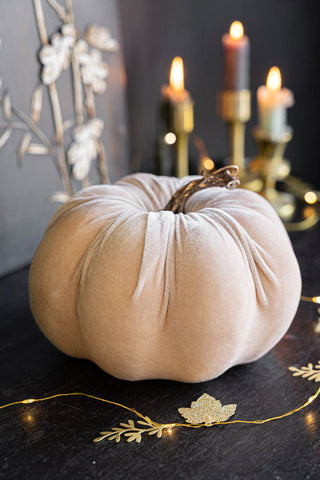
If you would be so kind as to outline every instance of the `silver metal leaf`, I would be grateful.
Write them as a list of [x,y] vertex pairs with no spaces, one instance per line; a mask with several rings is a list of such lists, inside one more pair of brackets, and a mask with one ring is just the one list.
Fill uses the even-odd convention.
[[30,144],[27,150],[27,153],[35,155],[45,155],[49,154],[49,150],[48,148],[41,144],[31,143],[33,144]]
[[67,17],[65,9],[61,6],[59,2],[55,0],[47,0],[49,5],[51,6],[62,21],[65,22],[67,21]]
[[29,132],[25,134],[20,144],[18,151],[18,157],[19,165],[23,164],[22,163],[23,158],[27,152],[28,150],[29,145],[31,141],[32,136]]
[[42,100],[43,96],[42,91],[42,85],[38,85],[34,90],[32,95],[31,106],[31,113],[30,115],[31,119],[34,123],[38,123],[39,120],[42,107]]
[[10,128],[6,128],[0,136],[0,150],[3,147],[10,137],[11,133],[12,133],[12,129]]
[[[57,192],[55,192],[51,197],[51,201],[56,203],[60,203],[62,204],[69,200],[71,198],[69,194],[67,192],[59,191]],[[99,432],[102,434],[109,433],[107,432]],[[114,428],[113,430],[115,430]]]
[[6,120],[10,121],[11,119],[12,112],[11,109],[11,102],[10,97],[8,92],[6,91],[4,95],[2,107],[3,111],[3,114]]

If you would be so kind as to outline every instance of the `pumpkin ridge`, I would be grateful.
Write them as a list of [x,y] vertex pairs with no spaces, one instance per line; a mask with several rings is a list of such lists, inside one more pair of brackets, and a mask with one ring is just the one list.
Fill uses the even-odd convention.
[[175,226],[175,216],[174,221],[170,223],[170,228],[168,234],[168,238],[166,246],[165,259],[165,276],[164,285],[163,300],[161,303],[161,311],[163,320],[162,324],[164,329],[166,327],[168,318],[168,314],[172,292],[172,290],[174,283],[172,279],[173,275],[175,278],[175,252],[174,248]]
[[[86,276],[87,271],[90,265],[91,260],[94,253],[95,248],[96,248],[98,244],[100,249],[103,246],[105,242],[109,240],[116,228],[125,223],[128,219],[132,219],[134,217],[128,214],[128,211],[124,211],[120,216],[116,217],[111,226],[109,224],[103,225],[101,229],[89,246],[85,256],[81,270],[81,282]],[[141,213],[135,213],[134,216],[141,215]]]
[[129,205],[135,208],[139,208],[141,209],[145,208],[141,205],[137,203],[132,199],[126,198],[128,197],[124,197],[113,195],[104,195],[94,200],[100,203],[106,203],[110,201],[115,201],[121,203],[122,206],[123,204],[123,207],[127,207]]
[[[159,194],[155,193],[151,186],[150,186],[148,182],[144,182],[135,176],[126,177],[131,181],[125,184],[126,189],[129,187],[137,196],[140,201],[148,211],[156,211],[162,208],[161,203],[159,200]],[[156,181],[156,177],[151,174],[145,174],[147,178],[157,185],[163,193],[163,187]],[[141,193],[144,196],[141,200]],[[119,182],[121,186],[122,182]]]
[[144,283],[142,279],[144,270],[145,268],[147,252],[147,248],[149,244],[149,240],[150,232],[148,229],[148,225],[151,217],[150,212],[146,214],[146,222],[144,236],[144,244],[143,249],[142,258],[140,262],[140,267],[137,281],[136,286],[132,295],[132,300],[135,301],[139,298],[142,292],[143,288],[143,283]]
[[[254,281],[257,298],[261,305],[267,306],[268,300],[265,290],[258,271],[259,266],[264,275],[266,275],[263,268],[264,260],[259,256],[254,256],[253,254],[255,241],[251,238],[242,225],[233,217],[222,209],[215,209],[214,215],[218,217],[221,224],[233,239],[240,250],[244,261],[247,265]],[[275,276],[269,269],[271,279],[275,282]]]
[[64,204],[59,207],[52,217],[47,226],[46,231],[47,232],[50,230],[80,207],[83,204],[81,200],[78,200],[78,197],[74,197]]

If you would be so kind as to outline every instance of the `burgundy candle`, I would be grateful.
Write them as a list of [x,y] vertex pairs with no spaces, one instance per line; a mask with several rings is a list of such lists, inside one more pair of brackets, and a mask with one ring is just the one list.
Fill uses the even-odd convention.
[[224,90],[236,90],[249,89],[249,65],[250,43],[248,37],[244,35],[242,23],[237,21],[232,23],[229,34],[223,34],[222,41],[224,53]]

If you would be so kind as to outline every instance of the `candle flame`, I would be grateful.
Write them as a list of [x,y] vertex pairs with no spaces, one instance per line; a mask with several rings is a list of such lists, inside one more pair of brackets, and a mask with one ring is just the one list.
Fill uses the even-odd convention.
[[269,90],[275,92],[280,90],[281,88],[281,75],[280,71],[278,67],[272,67],[269,72],[268,75],[266,85],[268,89]]
[[176,93],[180,93],[184,91],[184,76],[183,61],[181,57],[175,57],[172,62],[170,73],[170,84],[172,88]]
[[230,28],[229,33],[232,39],[235,40],[239,40],[243,37],[244,33],[244,31],[242,23],[239,21],[235,21],[231,24]]

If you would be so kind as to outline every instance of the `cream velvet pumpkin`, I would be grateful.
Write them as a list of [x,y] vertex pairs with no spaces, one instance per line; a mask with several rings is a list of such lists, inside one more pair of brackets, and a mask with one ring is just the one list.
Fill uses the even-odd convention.
[[174,192],[192,178],[179,179],[140,173],[129,176],[113,185],[90,187],[77,194],[59,209],[53,217],[33,259],[30,274],[30,302],[35,319],[46,336],[61,350],[69,355],[92,360],[108,373],[123,379],[133,380],[157,378],[196,382],[214,378],[235,365],[256,360],[272,348],[286,332],[295,314],[299,300],[301,285],[299,268],[287,234],[276,213],[266,200],[254,193],[240,189],[233,191],[215,187],[195,193],[187,202],[185,213],[176,214],[162,210]]

